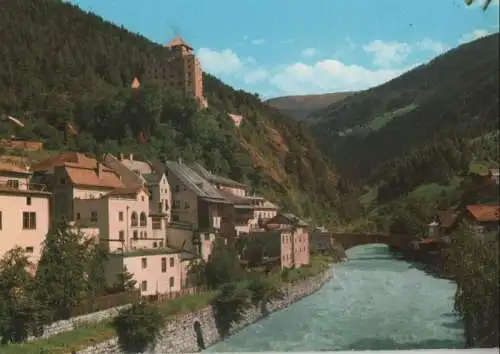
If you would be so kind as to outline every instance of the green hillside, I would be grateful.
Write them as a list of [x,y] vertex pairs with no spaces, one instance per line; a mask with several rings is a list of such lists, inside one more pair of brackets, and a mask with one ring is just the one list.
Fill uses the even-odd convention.
[[394,210],[403,210],[403,204],[414,215],[418,214],[415,208],[425,208],[434,212],[436,207],[447,207],[460,201],[461,190],[469,173],[484,174],[498,163],[498,132],[499,100],[498,49],[499,33],[460,46],[417,68],[380,86],[358,93],[313,114],[311,128],[324,152],[332,159],[341,175],[350,183],[369,216],[394,215]]
[[[144,157],[181,157],[187,161],[201,160],[207,168],[247,183],[267,197],[277,201],[285,208],[326,221],[331,221],[346,216],[341,206],[343,196],[337,192],[338,177],[334,168],[316,147],[307,128],[291,121],[276,110],[264,104],[255,96],[242,91],[236,91],[210,75],[205,75],[205,88],[210,108],[203,111],[197,111],[195,102],[168,88],[164,82],[150,80],[145,73],[145,67],[160,65],[166,55],[163,47],[69,4],[51,0],[32,0],[14,1],[0,0],[0,99],[0,115],[18,117],[26,125],[21,128],[5,120],[0,120],[0,138],[14,136],[25,139],[41,139],[48,150],[77,150],[85,152],[132,152]],[[227,117],[227,112],[245,115],[245,120],[238,130]],[[139,90],[130,89],[130,84],[134,76],[139,76],[142,85]],[[69,123],[79,134],[66,136],[65,129]],[[145,138],[148,143],[141,143],[139,137]]]

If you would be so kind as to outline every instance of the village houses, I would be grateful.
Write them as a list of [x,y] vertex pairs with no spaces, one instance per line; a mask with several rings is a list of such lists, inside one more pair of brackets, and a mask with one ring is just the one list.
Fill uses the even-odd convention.
[[[96,239],[109,255],[106,266],[106,277],[110,286],[114,283],[118,274],[125,268],[133,275],[143,295],[178,291],[191,285],[187,275],[190,262],[198,258],[208,260],[216,237],[265,237],[270,244],[276,243],[279,247],[271,247],[269,252],[279,258],[282,268],[297,267],[309,262],[308,240],[304,222],[291,214],[278,214],[277,206],[261,197],[249,194],[247,185],[210,172],[198,163],[188,165],[182,161],[142,161],[131,154],[115,156],[108,153],[98,160],[77,152],[65,152],[36,163],[29,169],[3,163],[0,170],[0,233],[19,234],[16,238],[3,238],[3,240],[13,240],[31,254],[34,260],[39,259],[42,245],[49,228],[51,218],[65,219],[73,229]],[[14,247],[14,242],[3,241],[1,250],[2,254]],[[25,210],[19,225],[13,222],[20,210]],[[4,205],[20,207],[5,209]],[[34,189],[40,185],[46,190]]]

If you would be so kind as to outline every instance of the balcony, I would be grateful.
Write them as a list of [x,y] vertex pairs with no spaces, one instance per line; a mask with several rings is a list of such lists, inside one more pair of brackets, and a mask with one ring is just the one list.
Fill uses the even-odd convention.
[[41,191],[48,192],[48,188],[46,184],[29,183],[17,180],[9,180],[3,183],[0,183],[0,188],[5,190],[6,189],[16,190],[27,191]]

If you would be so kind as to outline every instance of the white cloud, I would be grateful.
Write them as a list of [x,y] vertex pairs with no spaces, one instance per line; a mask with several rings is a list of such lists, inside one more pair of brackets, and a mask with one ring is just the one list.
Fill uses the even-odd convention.
[[373,64],[380,67],[386,68],[403,62],[407,58],[411,51],[411,47],[408,43],[394,41],[388,42],[383,41],[379,40],[374,40],[368,44],[363,47],[364,51],[373,54]]
[[265,43],[265,39],[255,39],[251,41],[252,44],[257,45],[261,45]]
[[286,94],[300,94],[343,91],[348,90],[361,90],[381,84],[397,76],[410,69],[410,67],[397,69],[384,69],[370,70],[358,65],[350,65],[334,59],[328,59],[319,61],[312,65],[308,65],[299,62],[286,66],[270,78],[270,83]]
[[250,70],[244,74],[244,82],[248,84],[253,84],[259,82],[261,82],[268,78],[269,74],[267,70],[265,68],[261,67],[256,69]]
[[293,38],[289,38],[289,39],[282,40],[281,43],[286,44],[290,44],[294,42],[295,40]]
[[243,63],[239,58],[236,53],[229,49],[225,49],[219,52],[208,48],[200,48],[198,51],[198,56],[202,66],[204,70],[211,73],[215,75],[233,74],[237,72],[243,68]]
[[317,51],[316,48],[306,48],[301,51],[301,55],[305,57],[311,57],[315,55],[316,55]]
[[449,48],[444,43],[430,39],[426,38],[416,43],[415,46],[418,49],[424,51],[429,51],[434,53],[435,54],[441,54],[447,50]]
[[464,43],[472,41],[488,35],[493,32],[487,29],[475,29],[470,32],[463,35],[460,39],[459,43]]

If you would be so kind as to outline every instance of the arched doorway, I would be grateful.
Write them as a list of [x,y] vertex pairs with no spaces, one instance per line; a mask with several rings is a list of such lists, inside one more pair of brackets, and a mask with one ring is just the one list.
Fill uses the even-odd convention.
[[205,345],[203,335],[202,329],[201,325],[199,321],[195,321],[193,326],[196,336],[197,343],[199,350],[203,350],[205,349]]

